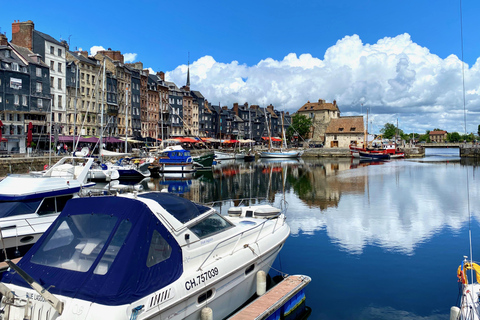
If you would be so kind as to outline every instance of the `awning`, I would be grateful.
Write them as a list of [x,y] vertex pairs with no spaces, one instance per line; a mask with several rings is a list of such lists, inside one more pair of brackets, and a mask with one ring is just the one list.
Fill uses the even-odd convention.
[[183,143],[195,143],[199,142],[198,140],[188,137],[176,137],[178,138],[173,138],[173,139]]
[[[132,143],[143,143],[143,141],[136,140],[131,138],[127,138],[127,142]],[[121,141],[125,142],[125,138],[123,137],[119,138]]]

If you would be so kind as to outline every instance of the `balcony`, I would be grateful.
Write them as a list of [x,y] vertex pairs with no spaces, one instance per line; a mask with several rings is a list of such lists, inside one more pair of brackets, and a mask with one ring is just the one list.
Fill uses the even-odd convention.
[[111,116],[117,116],[119,111],[119,107],[117,106],[110,106],[110,104],[107,108],[107,114]]

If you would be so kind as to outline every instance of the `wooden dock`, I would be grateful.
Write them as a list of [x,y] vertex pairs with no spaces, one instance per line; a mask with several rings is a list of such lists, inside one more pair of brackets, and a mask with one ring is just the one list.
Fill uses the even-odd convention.
[[293,275],[286,278],[263,295],[255,300],[251,303],[228,319],[231,320],[238,320],[267,319],[270,315],[274,313],[301,290],[311,281],[311,277],[300,275]]

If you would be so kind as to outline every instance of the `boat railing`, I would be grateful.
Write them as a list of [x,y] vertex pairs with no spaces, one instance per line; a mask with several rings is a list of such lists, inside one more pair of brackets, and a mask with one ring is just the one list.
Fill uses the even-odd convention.
[[[254,229],[258,229],[258,232],[254,241],[255,245],[259,240],[265,225],[269,220],[276,219],[275,225],[274,225],[271,233],[274,234],[278,230],[277,226],[279,222],[279,218],[278,220],[276,216],[275,218],[264,219],[264,221],[256,225],[237,234],[224,239],[215,245],[215,246],[201,264],[197,270],[198,271],[202,270],[203,265],[207,262],[212,255],[219,247],[223,247],[221,245],[233,239],[238,238],[231,251],[229,254],[232,255],[237,249],[240,242],[246,234],[252,234]],[[284,209],[280,212],[280,216],[285,214],[286,209]],[[249,247],[249,245],[245,243],[244,248]]]
[[223,211],[224,209],[228,210],[231,207],[236,206],[234,207],[249,205],[257,205],[264,202],[270,202],[264,197],[256,197],[252,198],[247,198],[231,199],[221,200],[205,203],[203,204],[205,205],[212,208],[219,209],[218,212],[223,215]]

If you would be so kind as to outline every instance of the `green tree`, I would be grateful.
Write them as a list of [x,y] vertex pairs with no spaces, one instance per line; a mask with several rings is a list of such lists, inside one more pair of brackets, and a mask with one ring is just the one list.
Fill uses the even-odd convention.
[[292,116],[292,123],[288,128],[286,134],[288,139],[290,139],[295,135],[299,135],[303,140],[309,134],[312,124],[312,119],[304,115],[298,114],[298,113]]
[[397,129],[395,125],[390,123],[386,123],[382,129],[379,131],[383,134],[383,138],[388,139],[392,139],[396,135],[402,137],[403,135],[403,131],[399,129]]
[[447,136],[447,140],[450,142],[459,142],[461,139],[462,138],[458,132],[454,132],[452,133],[448,133]]
[[480,125],[478,125],[477,133],[480,137]]

